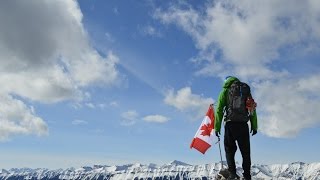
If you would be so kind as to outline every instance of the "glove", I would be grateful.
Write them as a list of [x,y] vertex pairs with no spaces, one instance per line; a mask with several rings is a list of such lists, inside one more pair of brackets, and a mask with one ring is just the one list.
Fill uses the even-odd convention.
[[251,130],[252,135],[253,137],[256,133],[257,135],[257,130]]
[[215,134],[219,139],[220,136],[220,132],[216,131]]

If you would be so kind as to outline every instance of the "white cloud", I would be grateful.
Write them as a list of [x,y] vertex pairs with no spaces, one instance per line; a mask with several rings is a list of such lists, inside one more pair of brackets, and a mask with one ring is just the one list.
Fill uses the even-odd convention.
[[169,119],[170,118],[160,115],[147,115],[149,116],[145,116],[143,119],[144,121],[149,122],[160,123],[164,123],[168,121]]
[[92,109],[96,109],[94,108],[97,106],[92,103],[86,103],[85,105],[90,108]]
[[[85,30],[82,23],[82,13],[76,0],[65,1],[62,0],[54,1],[47,0],[41,1],[32,0],[28,1],[22,1],[12,0],[12,1],[0,1],[0,23],[1,27],[0,36],[0,94],[6,97],[10,94],[27,99],[44,103],[53,103],[65,100],[80,100],[85,98],[85,93],[80,89],[92,85],[112,85],[118,81],[118,72],[116,69],[116,65],[119,61],[117,56],[110,52],[105,57],[100,55],[96,50],[91,47]],[[15,128],[17,124],[26,129],[34,127],[35,134],[44,134],[42,129],[37,128],[37,126],[25,124],[23,119],[7,119],[7,124],[0,123],[0,128]],[[17,134],[16,132],[9,129],[4,137]],[[45,125],[45,122],[41,119],[30,113],[36,119]],[[20,117],[24,117],[25,113],[20,111],[21,115]],[[11,101],[16,102],[17,100],[11,97]],[[6,112],[1,112],[6,116]]]
[[33,107],[28,107],[20,100],[15,99],[9,95],[0,95],[0,141],[4,141],[8,139],[12,136],[19,135],[27,135],[34,134],[40,136],[48,134],[48,128],[45,122],[41,118],[36,115]]
[[320,113],[319,109],[320,105],[320,98],[318,94],[320,90],[319,83],[314,83],[320,79],[320,74],[314,75],[307,78],[302,78],[297,81],[296,79],[290,79],[275,81],[267,81],[263,83],[255,84],[255,90],[256,100],[258,104],[258,112],[260,113],[258,117],[261,129],[267,135],[275,137],[295,137],[302,129],[312,127],[320,123]]
[[113,107],[118,107],[119,105],[120,104],[116,101],[113,101],[108,104]]
[[[26,2],[14,1],[2,2],[0,22],[3,29],[0,34],[1,70],[6,73],[14,73],[22,71],[26,73],[34,72],[35,69],[40,70],[51,70],[55,68],[60,70],[66,79],[70,79],[74,86],[84,86],[99,82],[104,82],[110,85],[117,77],[117,72],[114,65],[118,62],[118,58],[110,51],[105,59],[95,50],[89,44],[87,35],[82,24],[82,14],[76,1],[30,1]],[[49,79],[46,75],[43,79]]]
[[199,95],[195,94],[193,94],[190,87],[185,87],[175,92],[173,91],[175,90],[169,90],[166,95],[164,101],[165,103],[174,107],[180,110],[181,111],[185,112],[190,115],[191,115],[194,120],[199,120],[205,113],[209,105],[213,103],[215,101],[211,98],[205,98]]
[[121,114],[122,119],[123,117],[121,124],[121,125],[126,126],[130,126],[135,124],[139,116],[138,112],[134,110],[130,110],[128,111],[127,111]]
[[[82,93],[72,82],[72,80],[64,75],[63,70],[56,65],[56,66],[46,69],[34,69],[29,71],[28,69],[23,70],[19,71],[9,72],[0,71],[0,83],[4,85],[0,89],[0,93],[5,94],[12,93],[32,100],[37,101],[48,103],[52,103],[68,99],[79,99],[83,97]],[[0,56],[0,65],[2,59]]]
[[301,91],[305,92],[307,94],[311,94],[315,95],[319,93],[320,88],[320,84],[319,82],[320,78],[320,74],[315,74],[303,79],[299,79],[296,83],[298,85],[296,85],[298,90]]
[[[199,75],[224,77],[228,75],[237,75],[241,80],[255,82],[252,90],[258,101],[258,118],[261,131],[270,136],[277,137],[291,137],[296,135],[303,129],[319,124],[319,114],[317,110],[320,106],[318,102],[320,98],[319,93],[319,76],[305,72],[300,78],[292,72],[290,59],[296,60],[298,65],[312,64],[316,67],[320,65],[307,55],[317,55],[319,50],[320,34],[319,26],[320,6],[320,1],[314,0],[301,1],[297,0],[285,0],[281,1],[273,0],[251,1],[252,0],[232,1],[217,0],[207,4],[203,11],[196,10],[190,6],[172,6],[167,10],[159,9],[155,13],[155,18],[160,20],[165,24],[175,24],[190,35],[199,51],[199,55],[190,59],[201,68],[194,74]],[[182,103],[176,103],[178,108],[183,109]]]
[[[80,86],[85,86],[102,83],[107,85],[115,83],[118,77],[118,73],[115,66],[118,61],[118,57],[111,52],[108,53],[106,58],[102,58],[96,51],[90,51],[88,52],[82,53],[82,57],[73,57],[72,61],[66,62],[66,64],[74,81]],[[82,60],[84,61],[79,61],[79,59]]]
[[162,36],[161,32],[154,27],[150,25],[149,25],[142,27],[140,30],[140,32],[144,35],[156,37],[160,37]]
[[75,119],[77,120],[73,120],[72,123],[74,125],[83,125],[88,124],[88,122],[83,120]]
[[[189,9],[173,6],[167,10],[157,10],[155,14],[156,18],[161,20],[165,24],[173,23],[179,26],[191,36],[194,40],[197,48],[202,52],[208,52],[212,53],[211,58],[200,56],[200,58],[205,58],[204,68],[206,68],[208,64],[228,67],[227,70],[244,78],[255,76],[261,79],[265,79],[274,76],[274,71],[267,66],[275,61],[279,61],[280,51],[286,48],[290,51],[308,51],[313,48],[316,52],[319,48],[318,43],[320,39],[319,20],[320,10],[314,6],[320,5],[318,1],[310,0],[309,1],[289,0],[280,1],[274,0],[267,0],[256,2],[248,0],[240,1],[229,1],[219,0],[208,4],[204,12],[197,11],[190,7]],[[213,68],[212,74],[224,74],[226,68]],[[255,69],[259,69],[256,71],[246,71],[249,69]],[[282,75],[282,70],[281,68],[277,74]],[[222,56],[221,58],[216,59],[213,57]],[[216,49],[216,51],[211,51],[211,49]]]

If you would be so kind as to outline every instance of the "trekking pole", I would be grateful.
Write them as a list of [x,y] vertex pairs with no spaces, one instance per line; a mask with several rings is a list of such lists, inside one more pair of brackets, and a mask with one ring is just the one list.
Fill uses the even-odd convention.
[[223,169],[223,163],[221,150],[220,141],[220,137],[218,137],[219,148],[221,161],[221,169]]

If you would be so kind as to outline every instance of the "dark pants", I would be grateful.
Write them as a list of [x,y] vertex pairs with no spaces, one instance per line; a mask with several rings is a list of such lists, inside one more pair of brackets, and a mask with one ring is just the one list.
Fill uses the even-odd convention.
[[241,122],[227,122],[225,126],[224,145],[225,146],[226,158],[228,166],[230,173],[236,173],[235,156],[235,155],[237,148],[236,142],[237,142],[243,159],[242,166],[242,167],[244,171],[243,176],[247,179],[251,179],[250,171],[251,165],[250,149],[250,145],[249,128],[247,123]]

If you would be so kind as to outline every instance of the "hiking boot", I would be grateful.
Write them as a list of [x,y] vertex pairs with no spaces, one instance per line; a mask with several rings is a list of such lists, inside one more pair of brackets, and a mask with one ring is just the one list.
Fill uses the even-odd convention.
[[230,172],[226,169],[221,169],[218,173],[217,175],[224,179],[226,179],[230,176]]
[[229,177],[228,176],[227,180],[238,180],[241,178],[236,174],[231,173]]
[[249,174],[250,175],[243,173],[243,179],[246,180],[251,180],[251,175]]

